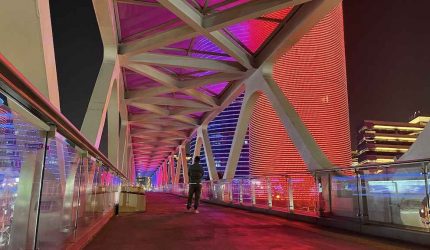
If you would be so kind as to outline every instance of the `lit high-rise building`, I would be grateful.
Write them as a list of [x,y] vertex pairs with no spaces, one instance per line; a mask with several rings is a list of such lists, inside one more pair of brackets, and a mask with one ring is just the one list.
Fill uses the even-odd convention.
[[[233,138],[243,99],[243,95],[241,95],[233,102],[213,120],[208,124],[208,131],[211,142],[212,149],[216,168],[219,173],[224,173],[226,167]],[[239,159],[236,173],[236,177],[245,177],[249,176],[249,139],[247,134],[244,144],[242,152]],[[204,168],[206,173],[208,173],[206,160],[203,147],[200,154],[201,160],[201,164]],[[195,140],[195,136],[190,143],[190,152],[194,152]]]
[[[351,144],[350,140],[347,83],[344,44],[343,19],[342,5],[339,5],[333,10],[284,55],[277,62],[274,67],[274,78],[322,150],[333,164],[340,166],[349,166],[351,162]],[[297,179],[301,184],[303,199],[308,199],[307,194],[311,193],[310,189],[314,188],[312,176],[308,172],[305,164],[266,97],[261,96],[252,115],[249,129],[250,143],[250,172],[252,176],[277,175],[288,175]],[[251,28],[258,37],[260,27],[255,26]]]
[[385,121],[365,120],[360,128],[358,132],[358,146],[357,144],[358,160],[359,164],[380,163],[390,163],[401,157],[410,147],[416,140],[419,135],[424,129],[425,125],[430,121],[430,117],[424,116],[419,116],[414,118],[409,122],[397,122]]
[[[274,68],[274,76],[276,81],[295,108],[316,141],[334,165],[349,166],[351,162],[351,153],[346,72],[343,29],[343,19],[342,6],[339,5],[307,34],[286,54],[277,62]],[[307,168],[294,146],[280,121],[267,99],[263,96],[257,103],[249,127],[249,146],[246,138],[235,177],[242,176],[246,172],[244,168],[249,147],[250,175],[254,176],[275,175],[292,175],[306,179],[306,185],[313,185],[312,177],[307,173]],[[264,41],[277,27],[278,23],[269,20],[282,20],[292,9],[286,9],[266,16],[267,20],[259,19],[251,20],[228,27],[227,31],[240,43],[252,53],[258,52]],[[231,136],[227,143],[222,145],[212,145],[218,170],[225,167],[237,119],[240,109],[241,100],[237,100],[232,106],[238,106],[235,110],[224,110],[229,114],[235,114],[235,119],[218,118],[211,123],[217,125],[218,132],[223,131]],[[215,47],[208,41],[196,41],[196,47]],[[223,161],[217,160],[218,146],[223,149]],[[213,133],[210,126],[209,136],[215,138]],[[191,144],[193,152],[194,139]],[[220,53],[219,49],[213,50]]]

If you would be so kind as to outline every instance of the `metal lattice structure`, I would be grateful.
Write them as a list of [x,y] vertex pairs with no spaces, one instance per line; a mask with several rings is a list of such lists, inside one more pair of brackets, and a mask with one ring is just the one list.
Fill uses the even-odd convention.
[[[265,93],[285,125],[292,140],[310,169],[326,168],[331,165],[301,121],[299,117],[272,79],[272,66],[276,59],[288,50],[322,18],[339,4],[340,0],[267,0],[249,1],[245,0],[231,1],[210,0],[204,1],[167,0],[151,1],[123,0],[93,0],[104,46],[104,59],[81,131],[89,137],[98,145],[106,115],[109,123],[109,134],[112,139],[119,132],[119,141],[111,140],[109,144],[109,159],[120,166],[131,164],[146,175],[151,175],[156,171],[162,175],[162,182],[178,181],[181,170],[186,172],[185,144],[194,133],[198,138],[196,148],[203,146],[207,155],[209,174],[212,179],[217,179],[207,131],[207,124],[230,104],[234,99],[245,91],[245,98],[224,178],[233,178],[235,167],[252,108],[259,94]],[[255,21],[268,23],[264,34],[260,37],[257,45],[249,46],[236,27]],[[175,171],[172,156],[178,152],[180,159]]]

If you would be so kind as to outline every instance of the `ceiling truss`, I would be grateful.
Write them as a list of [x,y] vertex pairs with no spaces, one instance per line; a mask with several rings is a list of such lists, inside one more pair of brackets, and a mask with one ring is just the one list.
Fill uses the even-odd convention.
[[[203,5],[198,1],[172,0],[144,1],[140,0],[116,0],[116,17],[118,30],[122,30],[121,23],[123,19],[119,16],[118,5],[122,4],[164,10],[174,14],[175,18],[122,39],[118,34],[118,52],[125,84],[129,86],[127,74],[136,74],[146,79],[135,87],[126,87],[125,100],[129,110],[130,144],[133,149],[135,167],[153,170],[177,150],[178,145],[183,145],[199,125],[206,125],[242,93],[244,80],[266,61],[273,57],[275,53],[285,42],[284,36],[296,31],[288,25],[291,15],[286,16],[283,20],[263,16],[283,9],[306,5],[310,0],[252,0],[224,10],[218,11],[235,2],[231,0],[218,1],[210,5],[206,0]],[[264,42],[258,53],[252,54],[225,31],[226,27],[251,19],[258,19],[282,25],[277,32]],[[223,52],[206,50],[194,47],[197,37],[203,37],[219,48]],[[223,84],[222,91],[217,93],[210,89],[210,85]],[[190,40],[188,47],[174,47],[170,45]],[[331,0],[312,0],[322,2]]]

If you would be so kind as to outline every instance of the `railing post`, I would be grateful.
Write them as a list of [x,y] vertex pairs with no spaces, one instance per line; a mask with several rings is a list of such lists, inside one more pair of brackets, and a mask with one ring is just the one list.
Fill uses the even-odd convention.
[[357,169],[355,170],[357,183],[358,197],[358,212],[357,216],[359,216],[360,220],[362,223],[366,221],[368,216],[367,211],[367,202],[365,199],[366,192],[367,191],[363,190],[363,186],[365,187],[359,170]]
[[291,177],[287,177],[288,189],[289,208],[289,211],[290,213],[294,213],[294,206],[293,189],[293,185]]
[[271,209],[272,207],[272,199],[271,182],[270,177],[266,177],[266,181],[267,195],[268,208]]
[[76,231],[78,226],[79,212],[80,204],[81,192],[81,188],[82,182],[81,184],[82,175],[82,171],[83,165],[87,162],[83,160],[86,160],[87,152],[86,152],[81,155],[81,157],[80,162],[78,168],[78,172],[79,176],[78,185],[77,203],[77,207],[75,212],[75,216],[74,229],[76,233]]
[[220,184],[219,188],[221,193],[221,201],[224,202],[225,200],[225,182],[221,183],[223,184]]
[[362,193],[360,179],[358,170],[356,169],[355,168],[356,182],[356,187],[358,195],[357,204],[358,202],[358,211],[357,215],[360,219],[361,223],[362,221],[361,205]]
[[324,193],[325,194],[324,189],[325,191],[324,184],[324,179],[325,175],[323,174],[321,174],[321,175],[316,172],[314,176],[316,185],[318,198],[317,197],[318,203],[317,201],[318,207],[317,205],[318,210],[317,211],[319,216],[321,217],[326,216],[327,212],[327,211],[326,201]]
[[332,185],[332,173],[328,173],[327,181],[328,183],[328,192],[329,208],[329,213],[332,214]]
[[251,198],[252,206],[255,206],[256,205],[256,201],[255,186],[253,181],[252,179],[250,183],[251,185]]
[[230,203],[233,203],[233,180],[232,180],[226,185],[228,185],[229,195]]
[[218,198],[217,190],[216,185],[216,183],[212,181],[211,182],[212,184],[213,196],[216,201]]
[[[429,214],[428,214],[430,210],[430,204],[429,191],[428,184],[429,186],[428,179],[428,162],[425,162],[423,168],[423,173],[425,185],[426,197],[426,203],[427,209],[423,208],[420,208],[424,210],[423,212],[427,214],[424,215],[428,218]],[[428,228],[427,229],[428,232],[430,229]]]
[[242,205],[243,205],[243,179],[240,179],[239,184],[239,204]]

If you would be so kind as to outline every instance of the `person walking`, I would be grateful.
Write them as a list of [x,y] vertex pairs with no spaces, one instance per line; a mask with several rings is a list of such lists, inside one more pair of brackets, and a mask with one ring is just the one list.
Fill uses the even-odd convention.
[[187,211],[191,212],[191,208],[193,196],[194,196],[194,213],[199,213],[198,209],[200,196],[202,187],[200,183],[202,178],[204,174],[204,169],[200,166],[199,161],[200,163],[200,158],[201,157],[197,156],[194,159],[194,163],[190,166],[188,170],[189,182],[189,190],[187,206]]

